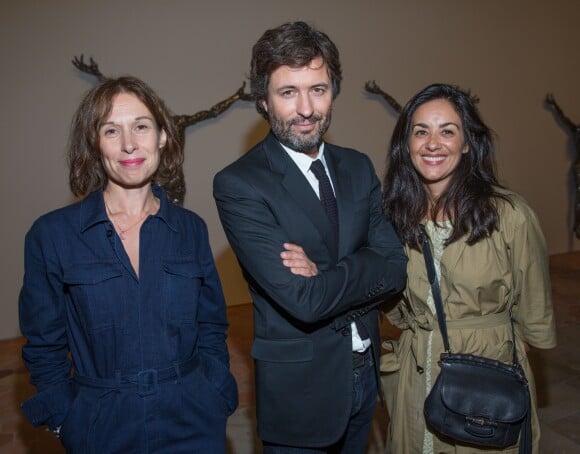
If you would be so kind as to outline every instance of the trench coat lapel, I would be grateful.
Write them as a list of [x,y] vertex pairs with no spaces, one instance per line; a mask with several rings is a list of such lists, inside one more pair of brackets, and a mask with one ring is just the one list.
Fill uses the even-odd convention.
[[[456,267],[464,252],[467,246],[466,239],[467,241],[467,235],[464,235],[456,241],[446,247],[443,253],[448,270],[448,272],[452,271]],[[443,264],[444,261],[442,257],[441,263]]]

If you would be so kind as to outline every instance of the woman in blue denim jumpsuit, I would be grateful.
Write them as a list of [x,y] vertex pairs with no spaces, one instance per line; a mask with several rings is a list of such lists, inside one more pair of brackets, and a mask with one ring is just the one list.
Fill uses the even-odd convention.
[[40,217],[28,232],[25,244],[25,275],[19,301],[21,331],[27,340],[22,355],[38,392],[21,406],[33,425],[46,425],[59,436],[68,453],[160,453],[225,452],[225,427],[227,418],[237,406],[237,388],[229,369],[229,358],[225,341],[227,324],[224,298],[209,244],[206,225],[199,216],[181,207],[185,190],[182,170],[183,148],[164,103],[147,85],[134,77],[106,80],[88,92],[75,114],[68,153],[71,191],[83,200]]

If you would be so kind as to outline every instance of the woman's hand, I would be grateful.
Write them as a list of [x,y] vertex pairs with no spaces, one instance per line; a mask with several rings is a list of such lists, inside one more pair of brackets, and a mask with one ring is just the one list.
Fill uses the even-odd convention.
[[316,264],[311,261],[300,246],[290,243],[284,243],[284,251],[279,255],[281,256],[283,265],[290,269],[293,274],[305,277],[314,277],[319,273]]

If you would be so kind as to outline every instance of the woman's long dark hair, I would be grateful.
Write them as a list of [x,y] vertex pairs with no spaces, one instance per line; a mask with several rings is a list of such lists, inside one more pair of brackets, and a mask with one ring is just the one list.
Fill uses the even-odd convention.
[[107,79],[90,90],[83,99],[76,112],[72,123],[67,156],[69,167],[69,183],[72,193],[78,197],[84,197],[106,185],[107,177],[101,158],[99,130],[111,111],[114,97],[121,92],[135,95],[147,108],[152,114],[158,128],[165,131],[167,138],[165,146],[161,151],[160,164],[153,178],[154,183],[164,187],[170,201],[182,204],[185,196],[185,184],[182,166],[184,160],[183,145],[174,124],[170,113],[162,99],[144,82],[134,77],[126,76],[113,79]]
[[[427,217],[436,222],[438,212],[443,214],[452,221],[452,233],[445,243],[447,245],[468,234],[466,242],[471,245],[488,235],[498,228],[499,218],[494,198],[508,199],[496,191],[498,184],[496,174],[492,132],[483,122],[473,99],[468,93],[456,87],[445,84],[432,84],[416,94],[403,109],[393,132],[389,152],[387,156],[387,168],[383,184],[383,210],[394,226],[404,244],[416,249],[420,249],[419,226]],[[468,152],[462,155],[459,163],[452,175],[447,189],[431,207],[427,190],[412,163],[408,146],[412,128],[412,118],[417,109],[423,104],[436,99],[443,99],[450,102],[461,119]]]

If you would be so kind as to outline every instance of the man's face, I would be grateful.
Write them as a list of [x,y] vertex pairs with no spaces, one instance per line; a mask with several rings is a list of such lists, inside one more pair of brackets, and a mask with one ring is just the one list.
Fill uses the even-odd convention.
[[313,158],[317,156],[319,143],[330,125],[332,105],[332,89],[328,69],[321,57],[317,57],[306,66],[295,68],[285,65],[278,68],[271,74],[268,87],[267,100],[263,101],[263,105],[268,115],[270,125],[274,134],[281,143],[296,151],[305,153]]

